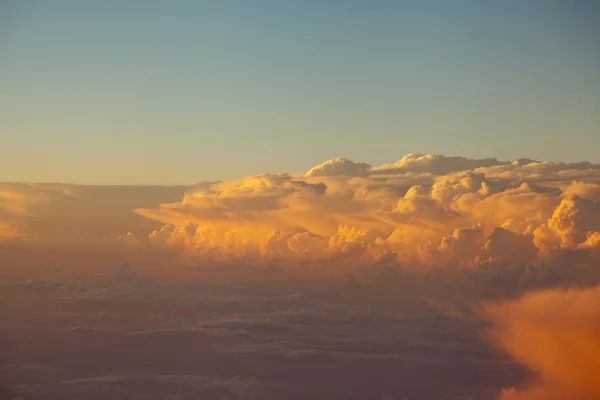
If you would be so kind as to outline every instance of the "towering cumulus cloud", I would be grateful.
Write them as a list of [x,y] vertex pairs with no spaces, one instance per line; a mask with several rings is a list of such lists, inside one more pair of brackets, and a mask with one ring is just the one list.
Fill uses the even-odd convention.
[[467,267],[487,262],[533,262],[561,250],[591,248],[597,246],[600,227],[600,167],[589,163],[570,164],[522,160],[503,162],[493,159],[472,159],[431,155],[409,154],[396,163],[374,167],[342,158],[333,159],[310,169],[306,174],[266,174],[229,182],[206,182],[189,189],[181,202],[162,204],[158,207],[136,209],[137,213],[166,225],[149,234],[152,242],[177,249],[196,258],[225,261],[234,259],[257,263],[283,258],[290,262],[346,260],[363,263],[384,259],[404,265],[417,263],[423,266],[449,265]]

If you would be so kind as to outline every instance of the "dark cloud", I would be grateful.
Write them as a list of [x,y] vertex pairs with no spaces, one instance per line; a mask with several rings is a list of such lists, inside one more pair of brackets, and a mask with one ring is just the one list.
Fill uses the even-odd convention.
[[[19,306],[14,308],[3,301],[0,316],[6,327],[0,329],[0,342],[4,347],[1,360],[3,385],[24,398],[130,398],[142,395],[179,398],[232,398],[281,399],[381,398],[385,396],[428,399],[438,399],[440,395],[492,396],[501,387],[515,386],[525,377],[525,372],[483,341],[461,321],[440,313],[416,294],[423,286],[410,290],[412,283],[400,284],[403,275],[372,278],[367,274],[339,275],[318,283],[294,279],[286,274],[236,271],[234,267],[226,274],[232,280],[221,280],[222,270],[207,280],[205,270],[201,279],[188,282],[92,280],[88,278],[52,283],[37,280],[2,288],[1,295]],[[387,289],[381,283],[393,281],[399,293]]]

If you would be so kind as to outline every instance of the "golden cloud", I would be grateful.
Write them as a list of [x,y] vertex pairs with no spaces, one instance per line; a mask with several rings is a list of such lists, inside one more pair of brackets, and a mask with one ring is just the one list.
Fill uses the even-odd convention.
[[501,348],[511,354],[513,358],[537,373],[537,380],[522,388],[506,388],[500,395],[500,400],[591,400],[600,398],[600,381],[597,377],[597,372],[600,367],[600,286],[595,288],[564,290],[549,290],[527,294],[518,300],[499,303],[488,303],[483,306],[485,313],[495,323],[489,335]]
[[600,242],[600,166],[587,163],[568,164],[527,160],[504,162],[492,158],[476,159],[435,155],[410,154],[393,164],[377,166],[336,158],[314,167],[304,174],[264,174],[231,181],[202,182],[192,187],[131,187],[7,184],[0,185],[0,234],[4,237],[25,237],[40,241],[91,241],[105,238],[102,242],[123,246],[166,248],[194,258],[199,264],[204,260],[228,262],[270,263],[281,258],[293,263],[344,259],[345,263],[369,263],[383,258],[404,265],[472,267],[487,262],[535,263],[561,250],[587,250],[596,248]]
[[524,159],[513,162],[501,162],[494,159],[473,160],[462,157],[410,154],[394,164],[375,167],[341,158],[333,159],[310,169],[306,174],[265,174],[228,182],[205,182],[189,190],[180,202],[162,204],[158,207],[137,209],[136,213],[166,224],[149,235],[153,242],[178,248],[189,254],[219,254],[219,258],[240,257],[257,262],[268,261],[275,257],[287,257],[292,260],[325,259],[351,253],[363,261],[384,254],[393,254],[399,263],[416,262],[429,265],[450,264],[467,267],[493,258],[528,262],[556,250],[592,247],[597,244],[595,233],[600,231],[600,206],[598,202],[600,167],[587,163],[571,164],[539,162]]

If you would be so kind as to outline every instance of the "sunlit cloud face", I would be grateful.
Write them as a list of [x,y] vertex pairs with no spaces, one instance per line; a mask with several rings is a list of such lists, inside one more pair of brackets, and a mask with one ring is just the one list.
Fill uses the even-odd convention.
[[490,334],[491,338],[504,350],[511,354],[514,359],[534,370],[538,378],[521,388],[511,388],[502,390],[500,400],[559,400],[566,399],[589,400],[600,398],[600,382],[596,373],[600,367],[600,286],[595,288],[562,291],[552,290],[527,294],[519,300],[484,305],[485,312],[493,322],[494,326]]
[[0,238],[9,238],[16,237],[20,234],[17,231],[13,229],[9,223],[5,222],[0,222]]
[[433,155],[409,154],[393,164],[376,166],[336,157],[299,174],[265,174],[232,181],[203,182],[191,187],[95,187],[89,186],[4,184],[0,185],[0,237],[38,242],[82,242],[141,249],[166,249],[182,255],[186,264],[242,262],[252,264],[267,264],[284,260],[287,266],[326,262],[331,266],[378,264],[384,261],[388,264],[470,268],[489,262],[534,263],[553,256],[558,250],[595,249],[600,241],[600,167],[587,163],[570,164],[534,161],[525,159],[512,162]]
[[572,249],[596,246],[595,233],[600,231],[600,205],[597,201],[600,191],[600,167],[586,163],[568,164],[530,161],[501,162],[494,159],[473,160],[461,157],[409,154],[394,164],[375,167],[341,158],[333,159],[312,168],[305,174],[266,174],[229,182],[205,182],[188,190],[182,201],[162,204],[158,207],[137,209],[136,213],[167,225],[149,234],[153,243],[178,248],[184,253],[202,257],[243,258],[250,262],[264,262],[281,256],[293,261],[324,260],[352,254],[352,259],[365,263],[392,255],[398,263],[418,263],[424,265],[454,264],[467,267],[492,259],[530,261],[559,249]]

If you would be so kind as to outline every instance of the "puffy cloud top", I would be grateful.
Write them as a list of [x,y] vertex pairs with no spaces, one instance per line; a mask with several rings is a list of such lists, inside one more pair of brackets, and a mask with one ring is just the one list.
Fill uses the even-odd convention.
[[[374,167],[342,158],[333,159],[312,168],[305,174],[263,174],[230,181],[202,182],[190,188],[105,188],[68,185],[27,185],[5,184],[0,186],[0,237],[39,239],[61,236],[67,239],[92,236],[94,228],[98,237],[113,238],[102,242],[134,247],[155,246],[180,252],[197,260],[268,262],[284,257],[294,263],[340,260],[344,263],[368,264],[384,258],[400,265],[450,265],[469,267],[486,262],[536,262],[561,250],[591,251],[597,247],[600,227],[600,167],[587,163],[569,164],[522,159],[513,162],[438,155],[408,154],[393,164]],[[58,233],[53,235],[50,226]]]
[[363,176],[367,174],[372,167],[366,163],[357,163],[344,158],[335,158],[311,168],[305,175],[307,177],[339,176]]
[[476,159],[470,159],[465,157],[459,156],[446,157],[446,156],[431,154],[422,154],[410,153],[395,163],[382,165],[373,169],[372,173],[395,173],[418,172],[425,172],[438,175],[467,170],[471,170],[482,167],[488,167],[509,164],[506,162],[499,162],[496,158]]
[[526,159],[503,163],[493,158],[474,160],[463,157],[409,154],[392,166],[374,167],[340,158],[331,160],[313,168],[303,177],[287,174],[260,175],[229,182],[203,183],[188,192],[181,203],[164,204],[157,208],[138,209],[137,213],[167,224],[150,235],[153,239],[203,257],[226,259],[235,256],[258,262],[283,257],[298,261],[344,258],[344,262],[369,263],[384,256],[399,263],[418,263],[422,265],[453,265],[466,267],[491,260],[530,263],[559,249],[581,249],[595,246],[596,232],[600,232],[597,197],[600,169],[590,164],[540,163]]

